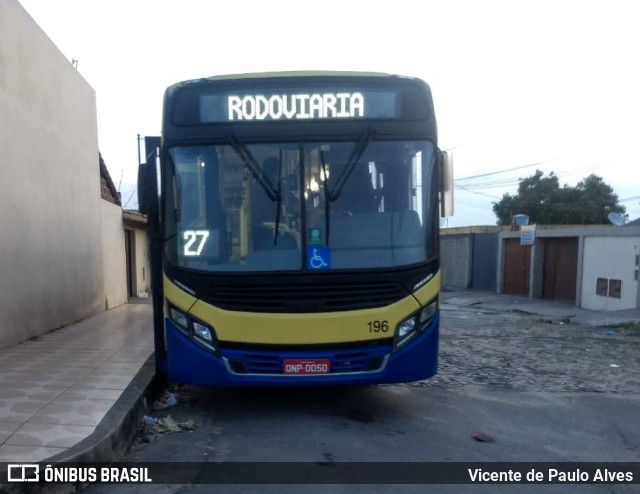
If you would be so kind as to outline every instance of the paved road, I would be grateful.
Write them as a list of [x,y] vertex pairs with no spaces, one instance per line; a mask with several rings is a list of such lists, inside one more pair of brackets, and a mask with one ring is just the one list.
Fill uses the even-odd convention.
[[[152,436],[139,440],[125,459],[133,461],[274,461],[339,462],[362,461],[434,462],[533,461],[640,461],[640,331],[586,327],[524,313],[490,311],[444,305],[440,376],[428,381],[404,385],[304,390],[209,390],[181,388],[179,405],[153,414],[159,418],[170,415],[178,421],[194,421],[195,431]],[[293,485],[195,485],[93,486],[86,491],[91,494],[121,492],[206,493],[271,492],[275,493],[330,492],[368,493],[372,492],[513,493],[638,493],[638,485],[464,485]],[[472,438],[480,432],[495,442],[480,442]]]

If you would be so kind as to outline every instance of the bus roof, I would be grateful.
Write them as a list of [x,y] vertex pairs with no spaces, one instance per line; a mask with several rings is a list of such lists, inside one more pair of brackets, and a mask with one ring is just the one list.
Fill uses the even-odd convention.
[[209,81],[235,80],[262,79],[296,77],[300,78],[305,77],[343,77],[347,78],[354,77],[368,77],[391,78],[416,79],[417,78],[393,74],[378,72],[337,71],[284,71],[264,72],[233,74],[219,75],[196,79],[181,81],[169,87],[168,90],[170,92],[180,86]]

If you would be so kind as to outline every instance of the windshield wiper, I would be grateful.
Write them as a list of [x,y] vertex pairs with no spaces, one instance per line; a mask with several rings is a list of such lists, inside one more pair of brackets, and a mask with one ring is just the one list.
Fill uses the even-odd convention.
[[[272,202],[277,201],[276,221],[274,231],[274,246],[276,245],[279,229],[281,211],[282,193],[280,185],[277,190],[271,182],[268,176],[266,175],[249,150],[240,139],[233,135],[227,137],[228,142],[254,176]],[[278,184],[281,184],[282,164],[282,158],[280,155],[278,166]]]
[[324,151],[321,149],[320,154],[322,171],[323,175],[322,186],[324,197],[325,232],[325,241],[327,246],[329,246],[330,209],[329,206],[330,199],[330,195],[328,187],[328,181],[327,166],[325,158]]
[[246,146],[234,135],[226,136],[227,141],[254,176],[258,182],[272,201],[280,201],[280,193],[274,187],[269,179]]
[[277,239],[278,235],[281,216],[282,198],[282,151],[280,151],[280,155],[278,159],[278,182],[277,201],[276,220],[274,230],[274,236],[273,245],[276,246]]
[[337,200],[344,186],[356,165],[372,138],[375,132],[372,128],[368,128],[362,135],[353,150],[347,164],[338,178],[335,186],[329,193],[329,200],[333,202]]

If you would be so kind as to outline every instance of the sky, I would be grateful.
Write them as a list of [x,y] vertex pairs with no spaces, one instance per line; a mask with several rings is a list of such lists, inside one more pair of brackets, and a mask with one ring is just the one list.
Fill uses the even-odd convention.
[[362,70],[414,76],[425,80],[432,88],[439,131],[439,146],[454,153],[455,213],[442,226],[495,225],[492,203],[517,191],[518,179],[532,175],[537,169],[558,175],[561,184],[573,185],[594,172],[612,187],[632,219],[640,218],[640,72],[637,61],[640,44],[640,6],[636,0],[338,0],[311,1],[297,0],[18,0],[69,61],[77,60],[77,69],[96,92],[100,150],[126,209],[137,208],[136,185],[138,160],[137,135],[160,135],[163,91],[174,82],[215,75],[278,70]]

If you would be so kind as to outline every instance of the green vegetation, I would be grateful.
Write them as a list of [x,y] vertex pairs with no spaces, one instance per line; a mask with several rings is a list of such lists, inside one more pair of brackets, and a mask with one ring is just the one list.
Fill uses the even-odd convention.
[[607,329],[627,329],[636,331],[640,331],[640,321],[630,321],[628,322],[615,324],[611,324],[600,326],[601,327]]
[[581,181],[574,187],[566,185],[560,187],[558,177],[552,172],[546,177],[541,170],[536,170],[534,175],[520,180],[517,195],[504,194],[501,200],[493,203],[493,210],[498,219],[498,225],[511,225],[513,215],[520,214],[528,215],[530,224],[608,224],[607,214],[614,212],[625,213],[625,207],[619,204],[618,197],[610,186],[603,181],[601,177],[592,174]]

